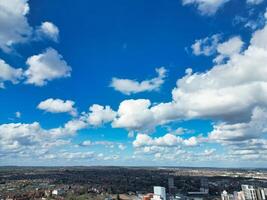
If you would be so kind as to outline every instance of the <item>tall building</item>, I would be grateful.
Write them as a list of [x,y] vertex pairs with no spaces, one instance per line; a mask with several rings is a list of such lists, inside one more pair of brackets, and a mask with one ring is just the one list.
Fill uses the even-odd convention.
[[209,189],[208,180],[207,178],[203,178],[201,179],[201,183],[200,192],[202,192],[209,193]]
[[[154,194],[153,199],[159,199],[158,198],[158,197],[163,200],[166,200],[166,191],[165,187],[155,186],[154,187]],[[155,198],[154,197],[155,195]]]
[[234,196],[230,194],[229,195],[225,189],[221,194],[221,200],[234,200]]
[[265,193],[264,189],[262,188],[257,188],[256,191],[257,200],[266,200]]
[[169,177],[168,180],[168,190],[169,194],[174,195],[176,192],[176,187],[174,185],[174,178],[173,177]]
[[234,200],[245,200],[244,192],[242,191],[238,191],[240,192],[234,192]]
[[245,200],[257,200],[257,196],[256,191],[253,186],[249,185],[241,185],[242,191],[244,192]]

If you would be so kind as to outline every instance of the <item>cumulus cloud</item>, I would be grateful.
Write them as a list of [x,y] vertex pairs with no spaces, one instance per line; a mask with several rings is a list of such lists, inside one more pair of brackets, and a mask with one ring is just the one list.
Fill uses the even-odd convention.
[[42,86],[46,85],[48,81],[50,81],[54,79],[62,78],[71,76],[71,68],[57,51],[49,47],[46,51],[40,54],[29,57],[26,62],[29,67],[28,68],[25,72],[25,76],[27,77],[26,83],[31,84],[33,84],[37,86]]
[[230,0],[182,0],[183,5],[192,5],[196,6],[199,12],[203,15],[214,15],[219,9],[220,8]]
[[267,30],[265,28],[256,32],[251,39],[251,43],[247,49],[241,53],[233,54],[225,64],[216,65],[210,70],[206,72],[187,75],[177,81],[177,87],[172,91],[173,99],[176,108],[180,110],[184,110],[184,114],[188,117],[219,119],[228,121],[248,119],[251,115],[253,108],[257,105],[266,105],[266,98],[264,94],[266,89],[266,80],[263,76],[267,68],[266,64],[267,58],[266,54],[267,50],[265,44],[266,42],[263,36]]
[[59,34],[59,30],[57,26],[51,22],[46,22],[48,21],[44,22],[43,22],[40,27],[36,30],[37,34],[37,37],[42,38],[47,38],[52,40],[56,42],[58,41]]
[[47,38],[57,42],[58,40],[59,31],[58,27],[51,22],[44,22],[38,27],[34,31],[34,28],[30,26],[28,22],[27,15],[29,13],[30,9],[28,2],[28,0],[2,0],[0,3],[0,48],[5,52],[10,52],[14,45],[27,42],[31,40],[36,39],[33,33],[35,32],[37,36],[37,39],[43,38]]
[[56,128],[48,130],[50,131],[51,136],[56,138],[59,137],[70,136],[75,134],[79,131],[88,127],[88,125],[84,120],[82,117],[81,118],[75,119],[73,119],[67,122],[61,127]]
[[38,104],[37,108],[43,110],[47,112],[56,113],[70,113],[71,115],[76,116],[77,115],[77,111],[74,107],[75,102],[70,100],[65,100],[49,98],[43,101]]
[[135,141],[133,141],[133,146],[135,147],[152,146],[174,146],[182,143],[182,139],[181,137],[170,134],[167,134],[161,137],[156,138],[152,138],[152,137],[146,134],[137,134]]
[[166,77],[166,69],[163,67],[159,68],[156,68],[156,73],[157,71],[158,76],[149,80],[146,80],[139,82],[135,80],[125,79],[116,78],[112,78],[112,80],[110,86],[114,88],[115,90],[127,95],[143,92],[147,91],[151,91],[158,90],[164,82],[164,78]]
[[198,145],[199,142],[204,142],[204,139],[201,137],[197,137],[193,136],[187,139],[183,139],[182,137],[168,133],[160,137],[156,137],[154,138],[146,134],[137,134],[136,138],[133,142],[133,146],[136,148],[144,147],[149,146],[168,147],[172,147],[181,145],[188,146],[194,146]]
[[112,125],[113,127],[118,128],[125,128],[129,130],[137,130],[148,129],[153,128],[155,122],[154,121],[154,117],[153,113],[150,109],[151,103],[149,100],[145,99],[140,99],[136,100],[130,99],[131,100],[126,100],[120,103],[119,108],[117,112],[117,117],[113,120]]
[[233,55],[236,54],[240,53],[244,44],[244,43],[239,36],[235,36],[224,42],[220,42],[221,38],[220,35],[216,34],[210,37],[207,37],[203,39],[196,40],[194,44],[190,47],[192,48],[192,53],[197,56],[201,55],[210,56],[216,54],[217,54],[216,58],[212,61],[219,64],[223,62],[226,58],[228,58]]
[[[147,156],[151,156],[151,155],[155,157],[156,161],[161,160],[171,160],[173,161],[193,159],[200,156],[205,156],[198,154],[193,153],[200,144],[207,141],[207,140],[200,135],[187,138],[187,139],[168,133],[162,136],[158,137],[153,137],[146,134],[142,134],[138,133],[136,138],[133,142],[133,146],[135,151],[134,154],[137,155]],[[211,154],[215,152],[206,152]]]
[[199,39],[195,41],[195,42],[191,47],[194,55],[198,55],[196,56],[202,55],[209,56],[215,53],[216,51],[216,49],[220,39],[220,35],[216,34],[209,37],[207,37],[203,39]]
[[29,10],[28,0],[4,0],[0,1],[0,47],[3,51],[8,52],[12,49],[12,45],[25,42],[28,40],[32,33],[32,29],[28,23],[26,15],[28,14]]
[[94,104],[89,108],[89,112],[87,120],[89,124],[90,125],[95,126],[99,126],[105,123],[110,122],[115,118],[116,114],[116,112],[112,110],[109,106],[104,106],[106,107],[96,104]]
[[[121,102],[116,117],[112,123],[113,127],[125,128],[128,130],[143,131],[147,130],[151,131],[155,126],[164,124],[175,120],[200,118],[201,119],[210,119],[216,121],[220,120],[228,124],[242,123],[250,120],[255,107],[267,107],[267,98],[266,94],[267,86],[267,80],[265,75],[267,72],[267,42],[266,40],[267,26],[254,33],[246,50],[240,50],[244,43],[238,38],[231,39],[226,43],[222,43],[219,51],[229,57],[225,63],[216,65],[206,72],[198,73],[193,73],[192,70],[187,70],[187,74],[182,78],[177,80],[177,84],[172,93],[172,101],[165,103],[161,103],[154,105],[147,99],[126,100]],[[238,43],[238,45],[233,45],[235,48],[225,50],[226,46],[233,43]]]
[[263,134],[267,132],[266,119],[267,121],[267,110],[257,107],[253,110],[251,118],[252,119],[248,122],[239,123],[231,124],[221,123],[214,125],[213,130],[209,135],[210,140],[215,140],[221,142],[225,142],[225,143],[233,141],[240,141],[247,140],[255,138],[259,138],[264,135]]
[[218,44],[217,49],[217,51],[219,54],[215,59],[214,61],[217,63],[221,63],[224,59],[225,58],[231,57],[232,55],[240,53],[244,44],[240,37],[236,36],[229,39],[229,40],[222,43]]
[[8,150],[16,150],[24,146],[29,146],[34,144],[40,141],[41,136],[43,132],[39,124],[40,123],[35,122],[31,124],[13,123],[0,125],[0,141],[1,145],[0,145],[2,149],[4,148]]
[[10,82],[14,84],[17,84],[22,79],[23,75],[23,70],[21,68],[17,68],[17,69],[12,67],[4,61],[5,60],[0,59],[0,88],[5,88],[5,82]]

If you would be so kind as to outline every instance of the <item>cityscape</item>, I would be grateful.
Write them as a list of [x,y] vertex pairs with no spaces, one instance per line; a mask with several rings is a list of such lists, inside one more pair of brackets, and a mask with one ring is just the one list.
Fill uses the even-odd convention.
[[255,169],[247,170],[231,169],[188,168],[173,168],[163,167],[159,168],[151,167],[55,167],[48,168],[40,167],[11,167],[1,169],[0,180],[0,199],[12,199],[16,200],[39,199],[72,199],[127,200],[200,200],[208,199],[225,200],[265,200],[267,195],[267,170]]

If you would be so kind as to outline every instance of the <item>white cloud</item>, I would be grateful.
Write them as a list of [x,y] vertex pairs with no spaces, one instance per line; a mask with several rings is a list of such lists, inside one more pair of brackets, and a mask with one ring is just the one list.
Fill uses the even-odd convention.
[[195,41],[195,42],[191,47],[193,51],[193,54],[198,56],[201,55],[209,56],[215,53],[220,39],[220,36],[217,34],[210,36],[203,39],[199,39]]
[[1,0],[0,3],[0,47],[3,51],[7,52],[11,50],[12,49],[12,45],[25,42],[28,40],[32,33],[32,29],[29,25],[26,16],[28,14],[29,10],[28,0]]
[[256,106],[266,105],[267,100],[265,95],[263,95],[267,89],[267,78],[262,74],[265,74],[267,69],[267,53],[265,37],[263,37],[266,33],[266,28],[258,31],[253,35],[250,46],[242,53],[233,54],[225,64],[216,65],[209,71],[202,73],[196,73],[188,75],[177,81],[177,87],[172,91],[175,108],[180,112],[183,110],[185,117],[206,118],[228,120],[241,120],[248,119],[251,115],[252,109]]
[[74,107],[75,102],[74,102],[70,100],[65,100],[49,98],[39,103],[40,104],[36,107],[39,109],[43,110],[47,112],[56,113],[69,113],[74,116],[78,115],[77,114],[77,110]]
[[249,4],[252,4],[257,5],[263,2],[265,0],[247,0],[248,5]]
[[70,136],[75,134],[80,130],[84,129],[88,127],[88,125],[84,120],[82,117],[81,118],[75,119],[73,119],[64,124],[64,126],[63,127],[53,128],[55,129],[50,129],[49,131],[52,137],[59,137]]
[[35,55],[28,58],[26,63],[30,67],[25,71],[25,75],[27,78],[26,83],[31,84],[33,84],[37,86],[41,86],[46,85],[48,81],[55,79],[66,77],[70,77],[71,73],[71,67],[67,65],[66,61],[64,61],[62,56],[55,50],[49,47],[46,51],[38,55]]
[[136,138],[133,142],[133,146],[136,148],[144,147],[149,146],[169,147],[179,146],[180,145],[191,146],[195,146],[199,144],[199,142],[203,142],[204,141],[200,136],[199,138],[194,136],[187,139],[184,139],[179,136],[176,136],[172,134],[168,133],[160,137],[158,137],[152,138],[152,137],[146,134],[137,134]]
[[23,71],[21,68],[16,69],[7,64],[4,60],[0,59],[0,88],[5,88],[5,84],[4,83],[8,81],[14,84],[17,84],[22,79]]
[[91,146],[92,144],[93,143],[89,140],[85,140],[87,141],[84,141],[79,145],[84,146]]
[[147,99],[127,100],[121,102],[115,119],[112,123],[113,127],[122,128],[132,131],[151,131],[156,126],[164,124],[174,120],[189,119],[197,118],[204,119],[210,119],[216,121],[220,120],[228,124],[238,123],[242,123],[251,119],[253,109],[257,106],[267,108],[267,78],[265,75],[267,72],[267,41],[265,40],[267,37],[266,27],[255,32],[252,37],[250,44],[246,49],[239,53],[242,42],[237,39],[239,45],[233,45],[239,47],[227,52],[223,47],[219,50],[230,58],[223,64],[217,64],[208,71],[201,73],[193,73],[192,70],[187,70],[187,74],[182,78],[177,81],[177,85],[172,92],[172,102],[162,103],[154,105]]
[[222,60],[223,62],[225,58],[228,58],[233,55],[236,54],[240,53],[244,44],[244,43],[239,36],[235,36],[224,42],[220,43],[221,37],[220,39],[220,35],[216,34],[210,37],[207,37],[203,39],[196,40],[194,44],[191,46],[192,50],[192,53],[197,56],[201,55],[210,56],[214,54],[218,54],[216,58],[213,61],[216,63],[222,63]]
[[265,50],[267,50],[267,37],[266,39],[267,33],[267,24],[264,28],[259,30],[255,31],[251,40],[251,45],[257,47],[257,48],[261,48]]
[[184,144],[187,146],[194,146],[198,145],[198,142],[196,137],[194,136],[192,137],[191,137],[188,139],[184,140]]
[[202,15],[214,15],[219,9],[220,8],[230,0],[182,0],[183,5],[195,5],[199,11]]
[[99,126],[105,123],[110,122],[115,118],[116,114],[116,112],[112,110],[109,106],[104,106],[106,107],[97,104],[93,104],[89,109],[90,112],[89,112],[87,120],[89,124],[90,125],[95,126]]
[[21,112],[17,111],[16,113],[15,111],[15,117],[17,118],[21,118]]
[[116,128],[125,128],[129,130],[136,130],[153,128],[154,124],[154,119],[153,112],[149,109],[151,105],[151,101],[144,99],[140,99],[136,100],[130,99],[131,100],[126,100],[120,103],[119,108],[117,112],[118,117],[113,120],[112,126]]
[[212,148],[214,149],[205,149],[204,152],[200,153],[199,156],[205,156],[203,157],[210,156],[211,156],[215,153],[216,149]]
[[235,54],[241,53],[240,52],[244,44],[240,37],[237,36],[230,38],[228,41],[218,44],[217,48],[217,52],[220,54],[215,58],[215,62],[217,63],[221,63],[224,58],[227,58],[233,56]]
[[125,150],[126,148],[126,146],[122,144],[119,144],[118,148],[121,150]]
[[63,152],[59,154],[58,157],[70,160],[74,160],[79,159],[77,160],[84,159],[93,159],[95,157],[94,152]]
[[166,77],[166,69],[163,67],[159,68],[156,68],[156,71],[158,75],[159,76],[149,80],[146,80],[139,82],[135,80],[126,79],[112,78],[111,87],[120,92],[127,95],[143,92],[147,91],[151,91],[158,90],[164,82],[164,78]]
[[56,42],[58,41],[59,34],[59,30],[58,27],[51,22],[43,22],[39,28],[37,29],[37,33],[38,37],[42,38],[43,37],[50,39]]
[[210,140],[215,140],[221,142],[241,141],[250,139],[255,138],[260,138],[263,134],[267,132],[267,127],[266,123],[267,117],[267,110],[258,107],[253,110],[253,112],[251,118],[252,119],[248,122],[239,123],[231,124],[221,123],[214,125],[213,129],[214,129],[209,135]]

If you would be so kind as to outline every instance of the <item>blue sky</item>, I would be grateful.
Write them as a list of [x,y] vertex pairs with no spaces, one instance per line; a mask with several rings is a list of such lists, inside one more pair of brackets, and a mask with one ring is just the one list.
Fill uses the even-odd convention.
[[267,80],[264,75],[267,71],[267,16],[265,0],[215,0],[165,0],[127,1],[123,0],[80,1],[66,0],[62,1],[44,0],[5,0],[0,3],[0,141],[0,165],[148,165],[236,167],[264,167],[267,163],[266,115],[267,111]]

